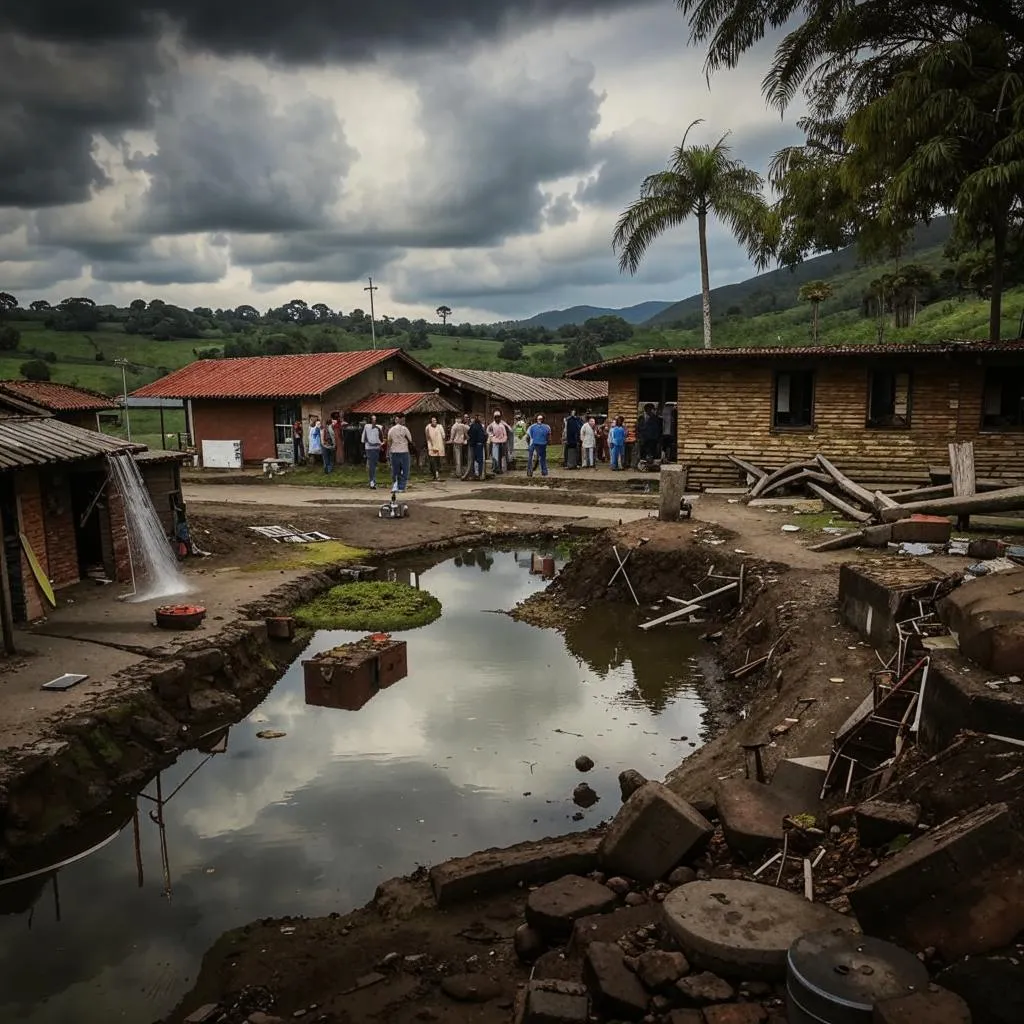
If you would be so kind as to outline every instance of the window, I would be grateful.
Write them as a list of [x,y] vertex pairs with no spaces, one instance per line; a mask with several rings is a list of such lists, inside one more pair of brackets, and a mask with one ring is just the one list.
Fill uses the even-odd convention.
[[1024,427],[1024,367],[1004,367],[1002,368],[989,368],[985,372],[982,413],[982,427],[994,429],[1017,428]]
[[641,408],[648,403],[660,408],[665,403],[675,403],[678,399],[678,375],[643,376],[639,376],[637,394],[638,404]]
[[293,426],[295,422],[301,419],[301,407],[294,403],[279,403],[274,406],[273,414],[274,418],[275,445],[291,445],[293,436]]
[[804,429],[813,427],[814,392],[814,373],[810,370],[777,371],[775,378],[773,427],[783,429],[797,428]]
[[394,369],[387,369],[385,372],[385,379],[390,382],[394,380]]
[[911,384],[909,372],[889,370],[874,370],[869,375],[868,412],[866,426],[870,428],[910,428],[910,388]]

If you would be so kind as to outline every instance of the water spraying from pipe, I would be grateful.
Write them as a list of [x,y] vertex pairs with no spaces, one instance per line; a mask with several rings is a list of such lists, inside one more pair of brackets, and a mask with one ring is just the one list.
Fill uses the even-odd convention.
[[121,495],[132,569],[134,593],[126,599],[133,603],[185,594],[192,589],[182,573],[135,460],[129,455],[108,455],[112,478]]

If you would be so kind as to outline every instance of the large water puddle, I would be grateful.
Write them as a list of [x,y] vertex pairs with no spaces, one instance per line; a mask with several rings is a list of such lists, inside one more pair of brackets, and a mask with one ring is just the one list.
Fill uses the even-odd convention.
[[[202,954],[225,930],[261,917],[345,912],[371,899],[378,882],[452,856],[591,826],[619,808],[617,773],[630,766],[658,776],[676,765],[698,741],[702,708],[694,684],[710,667],[698,641],[686,627],[642,633],[620,607],[594,606],[566,636],[513,621],[495,611],[508,608],[544,584],[528,572],[530,552],[475,550],[436,564],[412,564],[413,578],[443,601],[443,616],[432,625],[400,635],[408,641],[408,676],[384,689],[342,701],[355,710],[307,704],[301,667],[297,661],[249,718],[186,754],[147,785],[138,801],[137,837],[130,810],[89,826],[77,849],[106,844],[58,871],[0,889],[0,1019],[35,1024],[149,1023],[169,1010],[194,981]],[[601,801],[582,813],[572,802],[573,788],[585,778]],[[360,636],[332,631],[316,635],[304,656]],[[586,777],[572,763],[584,753],[597,765]],[[274,740],[256,737],[266,729],[286,734]]]

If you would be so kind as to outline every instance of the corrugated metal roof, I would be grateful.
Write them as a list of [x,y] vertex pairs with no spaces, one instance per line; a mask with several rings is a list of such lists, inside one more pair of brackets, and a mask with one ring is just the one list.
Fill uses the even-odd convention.
[[137,451],[133,456],[137,462],[141,463],[178,462],[183,462],[192,458],[190,454],[173,449],[151,449],[153,450]]
[[5,470],[33,466],[48,465],[106,456],[112,453],[142,451],[146,446],[134,444],[94,431],[67,424],[50,417],[0,418],[0,469]]
[[401,414],[459,412],[459,408],[436,392],[392,393],[379,392],[362,399],[351,408],[350,413],[360,415],[396,415]]
[[764,359],[817,356],[939,356],[955,354],[995,354],[1024,353],[1024,340],[1007,340],[995,342],[965,340],[928,343],[856,344],[849,343],[817,346],[725,347],[720,348],[654,349],[624,355],[567,371],[567,376],[574,378],[588,377],[611,368],[656,361],[660,362],[755,358]]
[[525,404],[549,403],[554,404],[606,400],[608,396],[607,381],[570,381],[564,378],[541,378],[508,371],[488,371],[452,368],[438,368],[433,371],[457,384],[461,384],[509,402],[519,402]]
[[335,353],[301,354],[199,360],[133,392],[133,397],[196,399],[201,398],[243,399],[250,398],[295,398],[319,396],[369,368],[387,359],[397,357],[421,369],[425,376],[434,379],[431,372],[398,348]]
[[28,401],[41,408],[55,412],[112,410],[118,408],[117,403],[108,396],[89,390],[51,381],[34,381],[17,379],[0,381],[0,392]]

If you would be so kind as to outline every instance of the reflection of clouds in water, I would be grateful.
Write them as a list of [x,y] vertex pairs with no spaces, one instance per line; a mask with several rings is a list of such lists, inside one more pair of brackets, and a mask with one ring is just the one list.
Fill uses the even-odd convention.
[[[174,899],[162,900],[156,827],[143,817],[146,886],[136,889],[130,829],[106,850],[60,874],[64,923],[57,925],[40,913],[29,933],[24,918],[0,918],[0,940],[9,951],[0,987],[0,1018],[47,1024],[80,1018],[83,1000],[100,1018],[154,1019],[185,990],[202,954],[223,930],[263,916],[344,911],[369,899],[380,880],[447,857],[593,824],[618,809],[617,772],[633,765],[651,775],[662,774],[691,749],[670,743],[668,737],[699,732],[699,706],[678,699],[657,716],[648,697],[627,706],[614,702],[638,684],[628,659],[598,675],[555,634],[482,611],[508,607],[543,584],[517,565],[512,553],[496,555],[490,571],[448,564],[423,571],[421,583],[444,603],[444,616],[429,627],[401,634],[409,645],[409,674],[354,713],[305,705],[300,667],[296,664],[257,710],[264,722],[244,721],[231,730],[228,752],[209,762],[166,807]],[[572,824],[571,790],[581,777],[572,766],[579,753],[588,753],[598,764],[586,777],[603,798],[579,825]],[[163,777],[165,793],[171,791],[201,759],[185,754]],[[304,657],[360,636],[348,632],[317,634]],[[265,727],[288,733],[279,740],[258,740],[254,734]],[[672,665],[682,665],[687,653],[676,633]],[[579,652],[589,650],[584,632]]]

